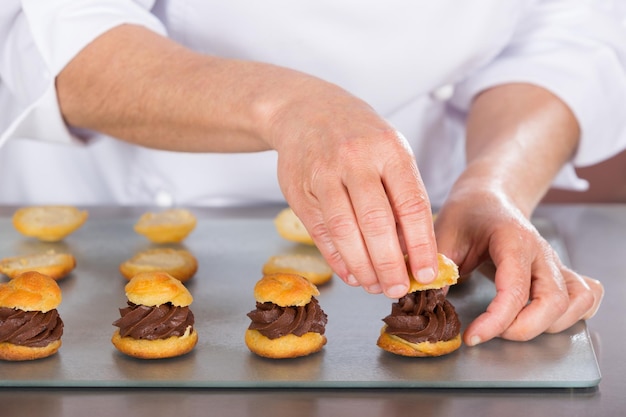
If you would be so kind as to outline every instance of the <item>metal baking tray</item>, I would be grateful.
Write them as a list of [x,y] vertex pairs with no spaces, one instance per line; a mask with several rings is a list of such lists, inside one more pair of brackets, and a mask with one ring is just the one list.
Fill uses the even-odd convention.
[[[276,233],[271,216],[257,217],[199,216],[197,228],[181,245],[199,258],[198,274],[186,284],[194,297],[192,307],[200,342],[190,354],[176,358],[160,360],[138,360],[119,353],[110,342],[119,308],[125,306],[124,286],[127,282],[118,271],[119,264],[137,252],[155,246],[132,230],[138,215],[100,215],[91,214],[84,226],[60,243],[44,243],[19,235],[13,228],[9,217],[0,218],[0,257],[15,256],[52,249],[71,252],[77,258],[77,268],[60,283],[64,299],[58,309],[65,324],[62,347],[56,355],[45,359],[27,362],[0,362],[0,386],[11,387],[193,387],[216,388],[580,388],[597,386],[601,377],[591,340],[585,322],[580,322],[561,334],[541,336],[529,342],[521,343],[497,339],[473,348],[463,346],[451,355],[435,358],[404,358],[383,351],[375,345],[384,318],[389,312],[393,301],[381,295],[370,295],[361,289],[347,286],[336,277],[328,284],[320,286],[319,303],[328,315],[327,344],[321,352],[302,358],[283,360],[265,359],[252,354],[244,344],[244,333],[249,323],[246,313],[254,308],[253,286],[261,276],[261,267],[270,256],[278,254],[316,252],[316,248],[285,241]],[[476,272],[471,280],[450,289],[449,299],[455,305],[464,326],[483,311],[494,294],[493,283]],[[538,218],[536,225],[566,260],[565,248],[549,223]]]

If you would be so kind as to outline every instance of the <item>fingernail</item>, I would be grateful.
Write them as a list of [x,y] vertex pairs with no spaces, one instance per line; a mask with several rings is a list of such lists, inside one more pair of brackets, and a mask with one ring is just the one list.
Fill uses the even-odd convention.
[[480,337],[475,335],[476,336],[472,336],[469,341],[469,346],[475,346],[481,343],[482,342]]
[[407,294],[408,287],[405,285],[399,284],[401,285],[396,285],[391,287],[387,289],[386,294],[388,297],[393,298],[400,298]]
[[382,292],[382,289],[380,285],[378,284],[374,284],[366,288],[367,292],[371,293],[378,294]]
[[350,274],[346,277],[346,281],[349,285],[356,286],[359,284],[359,283],[355,277],[354,275]]
[[426,284],[432,282],[435,278],[435,274],[433,269],[431,268],[424,268],[420,270],[415,274],[415,277],[418,282]]

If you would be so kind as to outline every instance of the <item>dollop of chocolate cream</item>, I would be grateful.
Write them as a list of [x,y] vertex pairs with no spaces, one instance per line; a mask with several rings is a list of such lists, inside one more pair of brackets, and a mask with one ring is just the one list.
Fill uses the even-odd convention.
[[262,303],[256,302],[256,309],[246,315],[253,321],[249,326],[249,330],[256,330],[269,339],[275,339],[288,334],[293,334],[297,336],[301,336],[309,332],[315,332],[320,334],[324,334],[328,316],[324,313],[315,297],[312,297],[310,302],[304,306],[294,306],[282,307],[270,302]]
[[392,313],[382,320],[387,324],[386,332],[413,343],[445,341],[453,339],[459,334],[461,325],[457,314],[452,304],[446,298],[442,289],[432,289],[410,293],[401,298],[397,302],[392,304]]
[[56,309],[50,310],[44,313],[39,311],[26,311],[5,307],[0,307],[0,342],[4,342],[27,347],[44,347],[61,338],[64,325]]
[[119,309],[121,317],[112,324],[120,328],[119,332],[122,337],[130,337],[136,339],[145,339],[149,340],[166,339],[172,336],[182,336],[188,327],[194,324],[194,317],[189,307],[174,306],[170,302],[156,306],[137,305],[129,301],[127,307]]

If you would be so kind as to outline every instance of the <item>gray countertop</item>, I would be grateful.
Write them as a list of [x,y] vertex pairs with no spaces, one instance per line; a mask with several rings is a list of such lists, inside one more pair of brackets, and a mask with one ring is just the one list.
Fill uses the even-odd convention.
[[[626,365],[622,351],[626,341],[623,310],[626,303],[626,205],[556,205],[541,207],[536,214],[552,220],[567,250],[572,266],[579,272],[602,280],[607,291],[600,312],[586,324],[602,371],[602,379],[598,387],[569,389],[510,388],[502,389],[469,388],[465,389],[423,388],[282,389],[148,388],[24,388],[6,387],[0,389],[0,416],[108,416],[130,411],[136,417],[181,413],[186,416],[215,415],[225,416],[238,415],[304,416],[353,415],[365,416],[426,415],[446,416],[451,415],[502,416],[532,415],[571,416],[626,416]],[[276,212],[275,206],[232,210],[193,210],[200,216],[209,218],[248,216],[271,218]],[[143,208],[89,208],[91,218],[135,215],[145,212]],[[0,208],[0,216],[9,216],[14,208]]]

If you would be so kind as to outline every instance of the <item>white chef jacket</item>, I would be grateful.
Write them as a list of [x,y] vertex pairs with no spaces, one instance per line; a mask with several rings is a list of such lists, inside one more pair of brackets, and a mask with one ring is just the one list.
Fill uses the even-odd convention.
[[407,138],[414,151],[432,203],[439,206],[464,166],[464,121],[472,98],[485,89],[506,82],[528,82],[543,86],[561,98],[571,108],[581,126],[582,138],[576,155],[555,180],[555,186],[583,190],[587,183],[576,177],[573,167],[594,164],[626,148],[626,26],[624,0],[530,0],[422,1],[320,0],[313,1],[189,0],[1,0],[0,19],[0,204],[29,204],[214,205],[241,204],[284,201],[276,177],[276,155],[274,151],[236,154],[188,154],[145,149],[93,132],[78,131],[65,125],[59,109],[54,83],[55,77],[80,50],[107,30],[122,24],[137,24],[159,32],[196,51],[227,57],[267,62],[303,71],[337,84],[369,103]]

